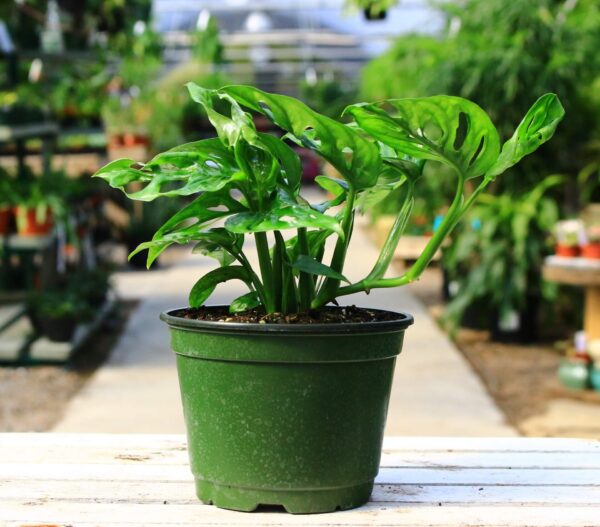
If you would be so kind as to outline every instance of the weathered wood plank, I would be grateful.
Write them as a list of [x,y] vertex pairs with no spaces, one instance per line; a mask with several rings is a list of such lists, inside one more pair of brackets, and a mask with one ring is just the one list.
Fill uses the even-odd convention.
[[[453,485],[571,485],[576,487],[587,486],[600,486],[600,470],[596,469],[585,470],[577,469],[518,469],[444,468],[398,468],[382,467],[376,480],[378,484]],[[98,464],[63,465],[55,463],[35,464],[16,463],[8,465],[0,465],[0,488],[4,483],[28,481],[71,481],[90,482],[95,481],[132,482],[157,482],[168,481],[192,484],[193,479],[188,465],[151,465],[142,463],[119,466]]]
[[505,506],[483,507],[443,506],[400,506],[396,504],[372,503],[358,509],[330,514],[308,515],[292,515],[270,512],[238,513],[201,505],[137,504],[87,504],[83,508],[80,503],[39,504],[33,503],[27,507],[8,504],[0,510],[0,517],[6,526],[43,524],[47,525],[100,526],[128,525],[132,527],[151,526],[234,526],[255,527],[273,525],[284,526],[316,525],[327,526],[404,526],[408,527],[435,526],[454,526],[458,527],[477,526],[514,527],[519,526],[542,527],[587,527],[598,525],[600,507],[525,507]]
[[[600,486],[592,486],[584,488],[567,485],[431,485],[423,485],[379,484],[375,486],[370,502],[375,503],[399,503],[432,505],[436,504],[491,505],[501,504],[524,505],[600,505]],[[194,505],[198,503],[194,493],[194,486],[192,482],[155,481],[120,482],[107,480],[96,480],[91,485],[76,481],[66,481],[54,480],[50,486],[47,481],[32,480],[13,481],[0,481],[0,499],[3,504],[11,503],[24,505],[33,502],[45,503],[78,502],[83,506],[92,503],[139,504],[158,504],[165,503],[183,505]]]
[[224,525],[231,526],[294,525],[467,526],[513,526],[552,527],[600,525],[600,443],[596,441],[510,438],[502,439],[418,438],[386,438],[380,474],[370,503],[357,510],[325,515],[297,516],[267,512],[248,514],[226,511],[203,505],[196,500],[183,436],[167,436],[35,434],[0,435],[0,525],[125,526]]

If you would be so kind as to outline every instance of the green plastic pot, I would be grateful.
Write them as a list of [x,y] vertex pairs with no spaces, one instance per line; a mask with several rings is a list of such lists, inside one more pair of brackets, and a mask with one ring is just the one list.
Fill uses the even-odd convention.
[[172,348],[176,354],[191,466],[199,499],[222,508],[251,512],[261,505],[277,505],[292,513],[317,513],[358,507],[368,500],[378,471],[384,430],[396,356],[401,350],[405,329],[414,321],[410,315],[397,314],[397,320],[367,323],[300,325],[231,323],[190,320],[177,316],[179,309],[160,315],[170,328]]

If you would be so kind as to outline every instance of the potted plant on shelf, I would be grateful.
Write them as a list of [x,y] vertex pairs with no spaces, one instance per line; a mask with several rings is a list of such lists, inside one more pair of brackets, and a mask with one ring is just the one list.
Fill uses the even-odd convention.
[[579,256],[580,252],[580,246],[581,240],[584,234],[584,229],[583,222],[578,219],[572,219],[570,220],[562,220],[557,222],[554,228],[556,241],[555,250],[555,254],[558,256],[570,258]]
[[28,309],[31,321],[35,330],[54,342],[69,342],[73,336],[78,323],[85,318],[90,309],[80,295],[72,291],[52,290],[41,292],[35,292],[30,296]]
[[13,208],[16,197],[14,189],[14,183],[6,172],[0,167],[0,236],[6,235],[10,233],[12,225],[13,212]]
[[[253,510],[260,504],[278,504],[293,513],[325,512],[359,506],[368,500],[378,468],[394,364],[412,317],[408,314],[338,306],[344,295],[403,285],[417,280],[447,235],[493,179],[551,137],[564,112],[556,96],[549,93],[538,100],[501,150],[498,133],[485,112],[475,104],[461,98],[441,96],[353,105],[345,111],[354,121],[348,126],[319,114],[293,98],[266,93],[250,86],[231,86],[211,91],[189,83],[191,98],[203,106],[218,136],[173,148],[144,164],[128,159],[116,160],[95,173],[133,199],[150,201],[162,196],[196,196],[135,251],[148,250],[148,266],[169,245],[195,243],[194,252],[214,257],[221,265],[200,278],[190,291],[189,306],[164,313],[160,317],[169,325],[179,373],[191,464],[199,499],[228,509]],[[414,265],[399,277],[385,277],[395,247],[411,215],[415,182],[428,162],[441,162],[454,168],[456,195],[443,221]],[[399,184],[406,187],[405,203],[370,274],[351,284],[343,274],[357,207],[365,198],[383,197]],[[316,183],[334,195],[330,200],[312,205],[300,196],[301,164],[287,140],[313,150],[339,171],[344,180],[317,177]],[[245,282],[249,291],[226,306],[205,306],[216,286],[231,279]],[[287,134],[283,139],[257,131],[249,111],[261,113]],[[247,237],[253,236],[259,265],[254,265],[247,253]],[[479,177],[479,185],[468,196],[466,182]],[[333,253],[326,258],[325,241],[334,237]],[[216,101],[227,103],[226,110],[217,111]],[[139,189],[129,192],[127,186],[136,181]]]
[[581,247],[581,256],[585,258],[596,259],[600,259],[600,224],[593,224],[586,227],[585,232],[585,243]]

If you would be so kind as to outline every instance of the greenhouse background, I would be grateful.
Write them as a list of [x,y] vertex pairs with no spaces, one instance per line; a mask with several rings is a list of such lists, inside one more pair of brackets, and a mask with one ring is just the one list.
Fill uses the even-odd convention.
[[[180,0],[130,1],[14,0],[0,5],[0,395],[0,431],[129,432],[180,433],[183,429],[174,361],[158,312],[186,304],[189,289],[210,264],[206,256],[191,253],[191,247],[172,245],[148,271],[145,253],[127,256],[188,201],[184,198],[132,202],[93,174],[108,162],[125,157],[145,163],[155,155],[180,144],[216,136],[205,111],[186,92],[187,81],[212,89],[236,83],[297,97],[316,110],[341,122],[350,122],[343,108],[358,102],[448,94],[472,99],[490,115],[505,142],[539,95],[556,92],[567,113],[551,141],[491,184],[490,191],[456,227],[420,280],[406,287],[348,298],[348,303],[413,312],[416,322],[397,367],[387,431],[391,435],[600,437],[600,53],[600,7],[595,0],[476,0],[432,2],[413,0],[277,0]],[[445,216],[455,188],[451,170],[438,165],[421,177],[409,225],[394,255],[393,268],[401,271],[417,259]],[[344,272],[355,279],[369,271],[400,209],[402,193],[394,193],[363,208]],[[314,182],[316,175],[340,176],[307,148],[294,147],[302,161],[304,196],[318,202],[326,193]],[[216,300],[228,304],[238,293],[235,284],[218,288]],[[279,133],[265,117],[254,115],[255,127],[267,133]]]

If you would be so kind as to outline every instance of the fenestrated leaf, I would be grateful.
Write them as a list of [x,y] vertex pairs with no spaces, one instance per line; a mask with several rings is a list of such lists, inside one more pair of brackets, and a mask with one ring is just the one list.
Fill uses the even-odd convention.
[[214,228],[199,233],[193,240],[197,242],[192,253],[199,253],[217,259],[222,266],[230,265],[235,260],[235,256],[241,250],[243,243],[243,236],[231,232],[223,228]]
[[349,280],[340,273],[334,270],[330,267],[318,261],[312,257],[307,255],[299,255],[292,264],[292,267],[300,271],[313,275],[323,276],[337,280],[340,280],[349,283]]
[[444,163],[455,168],[466,178],[481,176],[493,165],[499,155],[499,138],[496,130],[486,113],[476,103],[457,97],[440,95],[426,98],[406,99],[394,99],[372,104],[360,104],[349,106],[346,111],[354,117],[361,128],[379,141],[393,148],[396,152],[420,159],[429,159]]
[[225,99],[231,104],[231,115],[225,115],[215,109],[214,101],[215,97],[224,97],[216,90],[204,88],[190,81],[186,86],[192,99],[203,106],[211,123],[214,127],[220,139],[227,147],[232,148],[236,145],[241,138],[245,139],[249,144],[255,144],[257,136],[257,132],[251,117],[243,111],[234,99],[229,98]]
[[523,119],[510,139],[504,143],[502,150],[496,162],[486,173],[486,177],[493,178],[517,163],[520,159],[536,150],[539,146],[550,139],[553,135],[559,123],[565,115],[564,108],[555,94],[549,93],[539,98],[532,106]]
[[[294,176],[288,153],[284,151],[286,145],[274,137],[267,134],[259,134],[250,115],[243,110],[234,98],[215,90],[204,88],[189,82],[187,86],[192,99],[203,106],[219,137],[219,142],[223,143],[225,147],[233,150],[242,170],[249,176],[258,187],[258,193],[273,190],[277,183],[277,178],[280,172],[281,155],[283,154],[288,167],[282,167],[290,172],[290,179]],[[231,115],[226,115],[216,110],[214,104],[215,99],[221,99],[228,103]]]
[[131,159],[122,158],[112,161],[97,171],[93,176],[102,178],[115,188],[121,189],[126,185],[132,182],[140,180],[143,177],[149,177],[145,174],[141,173],[139,169],[142,165]]
[[254,87],[237,85],[225,87],[218,91],[229,95],[242,105],[264,115],[306,147],[316,151],[327,160],[357,189],[366,188],[375,183],[381,163],[377,146],[350,127],[315,112],[301,102],[288,96],[266,93]]
[[245,268],[241,266],[228,266],[218,268],[206,274],[196,282],[191,291],[189,297],[189,303],[192,308],[200,307],[208,298],[211,295],[218,284],[231,280],[236,279],[243,281],[249,285],[251,280]]
[[192,242],[211,223],[218,219],[246,210],[243,206],[229,195],[228,190],[224,188],[217,192],[203,194],[175,214],[161,226],[150,241],[143,243],[132,253],[130,257],[144,249],[148,249],[147,267],[150,267],[157,257],[167,248],[174,243],[185,244]]
[[230,217],[226,220],[225,227],[232,232],[241,233],[251,233],[304,227],[329,230],[335,232],[343,237],[344,233],[339,222],[336,218],[323,214],[306,205],[283,202],[281,199],[277,199],[269,210],[264,212],[243,212]]
[[261,303],[257,293],[252,291],[239,297],[232,302],[229,309],[230,313],[237,313],[249,310],[259,306]]
[[[122,190],[129,198],[142,201],[150,201],[162,196],[185,196],[205,191],[217,191],[241,175],[234,158],[221,143],[218,139],[212,138],[182,145],[158,155],[145,165],[126,159],[117,160],[100,169],[95,175],[104,179],[113,187]],[[125,187],[134,182],[144,185],[142,189],[130,191]]]

